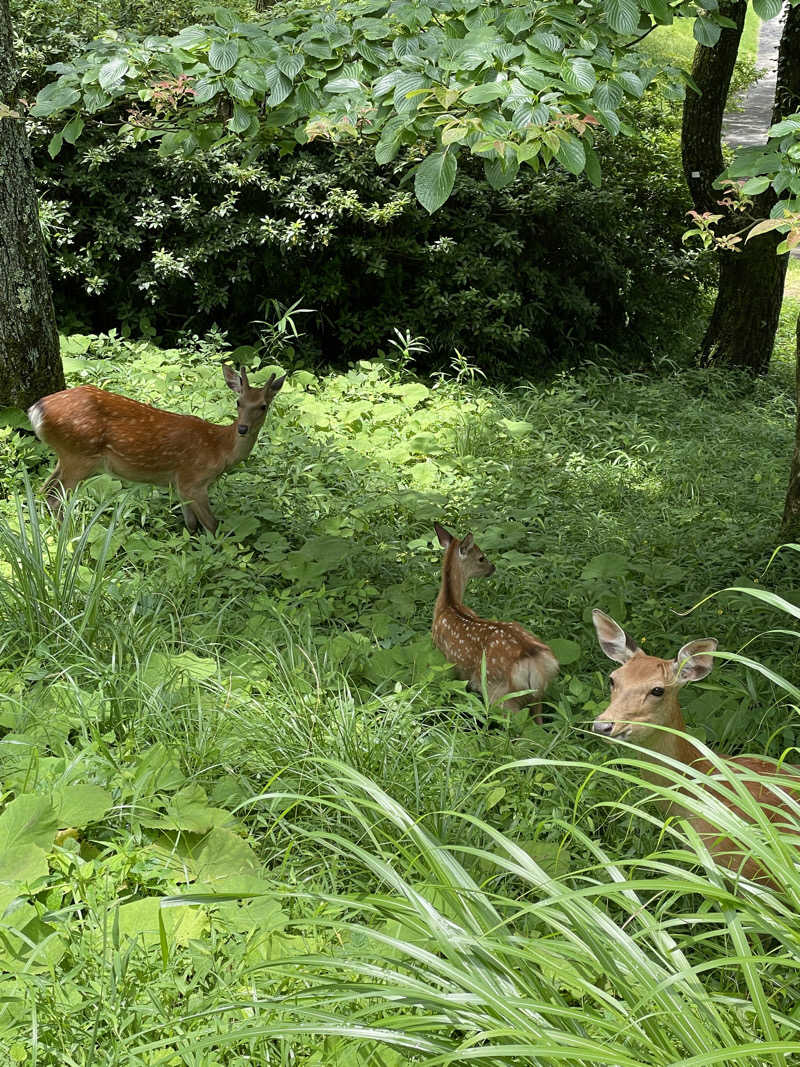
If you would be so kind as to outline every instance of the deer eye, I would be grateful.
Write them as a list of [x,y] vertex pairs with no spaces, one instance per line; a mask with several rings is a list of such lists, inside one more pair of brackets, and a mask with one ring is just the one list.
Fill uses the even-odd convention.
[[267,409],[267,405],[266,404],[262,404],[261,406],[261,410],[264,411],[268,410]]
[[480,555],[479,558],[479,562],[484,562],[487,560],[486,559],[485,555]]
[[651,689],[651,695],[658,697],[663,696],[665,691],[663,687],[658,686]]

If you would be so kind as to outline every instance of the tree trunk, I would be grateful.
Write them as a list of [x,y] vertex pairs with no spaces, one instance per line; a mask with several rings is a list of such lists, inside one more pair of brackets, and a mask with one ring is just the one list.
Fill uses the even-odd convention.
[[783,539],[796,541],[800,539],[800,318],[798,318],[796,333],[796,355],[797,359],[796,376],[796,393],[797,411],[794,450],[792,460],[789,482],[785,502],[781,535]]
[[[772,234],[744,246],[740,252],[718,252],[719,278],[717,299],[699,353],[702,364],[731,364],[758,373],[765,372],[769,364],[779,319],[788,256],[776,256],[776,248],[782,237]],[[691,74],[703,95],[688,90],[683,112],[682,155],[685,177],[697,211],[720,213],[723,193],[712,186],[724,167],[722,152],[722,121],[747,7],[745,0],[720,5],[720,12],[736,22],[736,27],[723,29],[717,45],[712,48],[697,45]],[[749,219],[733,212],[716,228],[719,234],[729,234],[744,227]],[[753,210],[754,218],[767,216],[775,201],[774,194],[770,191],[756,200]],[[775,111],[779,105],[777,90]]]
[[[800,110],[800,7],[791,7],[788,12],[780,46],[773,123],[788,115]],[[797,413],[794,449],[783,517],[782,534],[784,539],[800,540],[800,317],[796,327],[796,391]]]
[[0,198],[0,406],[26,407],[43,395],[65,388],[55,318],[37,207],[32,160],[22,116],[17,104],[17,72],[12,48],[9,0],[0,0],[0,187],[2,191]]

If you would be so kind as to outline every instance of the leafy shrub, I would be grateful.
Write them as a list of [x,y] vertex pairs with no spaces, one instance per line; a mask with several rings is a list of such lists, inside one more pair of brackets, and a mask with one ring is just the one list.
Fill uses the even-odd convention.
[[266,298],[289,304],[298,297],[321,313],[313,325],[311,357],[331,363],[374,353],[396,325],[429,339],[435,364],[449,363],[454,347],[486,366],[527,370],[545,363],[602,357],[607,349],[642,359],[675,345],[688,315],[675,319],[674,305],[690,309],[700,281],[679,241],[685,204],[674,153],[663,137],[653,133],[609,163],[607,185],[599,191],[563,173],[520,178],[505,190],[491,191],[476,168],[465,168],[449,205],[430,218],[413,200],[400,175],[376,166],[369,150],[356,145],[335,153],[321,144],[282,160],[276,150],[258,162],[219,154],[190,159],[161,158],[146,147],[99,145],[76,151],[67,163],[50,164],[40,147],[44,219],[62,314],[77,308],[93,328],[108,329],[122,319],[131,330],[167,334],[188,327],[199,333],[218,322],[235,342],[249,342]]

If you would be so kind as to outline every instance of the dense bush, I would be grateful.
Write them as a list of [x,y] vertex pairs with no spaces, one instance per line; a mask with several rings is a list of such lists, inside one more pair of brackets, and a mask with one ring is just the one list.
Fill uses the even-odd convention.
[[507,368],[602,357],[607,348],[640,359],[675,346],[677,322],[671,310],[677,304],[690,312],[699,277],[679,245],[685,207],[678,168],[666,137],[655,134],[613,150],[625,154],[625,168],[610,161],[608,183],[599,191],[565,174],[527,175],[504,190],[491,191],[477,170],[464,169],[451,202],[431,218],[416,204],[400,173],[376,166],[368,148],[354,145],[337,153],[318,143],[290,158],[274,153],[252,163],[219,154],[189,160],[161,157],[146,147],[95,145],[53,165],[40,149],[43,209],[61,313],[78,311],[95,330],[126,322],[134,332],[151,329],[164,336],[188,327],[200,333],[216,322],[237,342],[250,341],[267,298],[290,304],[300,295],[305,305],[317,309],[310,357],[333,362],[374,352],[396,325],[429,339],[436,362],[449,362],[454,347],[486,366]]

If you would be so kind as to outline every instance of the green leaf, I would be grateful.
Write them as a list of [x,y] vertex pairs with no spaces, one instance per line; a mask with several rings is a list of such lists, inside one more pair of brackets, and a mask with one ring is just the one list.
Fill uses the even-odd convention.
[[209,61],[212,67],[223,73],[231,69],[237,61],[239,50],[238,41],[234,39],[227,40],[217,40],[213,42],[209,50]]
[[488,811],[497,805],[504,797],[506,793],[505,787],[497,786],[492,789],[487,795],[485,801],[485,809]]
[[98,82],[100,87],[105,90],[116,88],[121,85],[129,68],[128,62],[122,57],[118,57],[107,62],[100,68],[98,76]]
[[80,99],[80,92],[75,88],[59,81],[44,87],[37,95],[35,104],[30,110],[30,114],[36,117],[46,117],[70,106]]
[[757,195],[762,193],[771,185],[771,179],[767,176],[755,177],[748,180],[742,187],[741,191],[747,195]]
[[90,823],[100,820],[111,809],[113,802],[111,792],[97,785],[85,784],[83,785],[73,785],[54,791],[52,795],[52,802],[59,827],[72,827],[83,828]]
[[53,805],[49,797],[36,794],[22,794],[8,804],[0,817],[0,851],[16,846],[33,845],[43,849],[49,848],[52,844],[58,825]]
[[800,131],[800,116],[790,116],[770,127],[768,131],[768,138],[779,137]]
[[284,54],[278,57],[276,61],[276,65],[281,72],[292,81],[303,68],[305,64],[305,60],[303,55],[298,52],[293,54]]
[[621,71],[616,74],[615,81],[622,86],[627,93],[637,98],[641,98],[644,92],[644,85],[641,79],[635,73],[628,71]]
[[76,115],[69,121],[61,132],[64,140],[71,144],[75,144],[82,132],[84,127],[84,121],[80,116]]
[[623,90],[618,82],[605,82],[597,85],[593,95],[595,100],[600,108],[604,110],[614,111],[619,107],[623,100],[624,96]]
[[208,834],[198,855],[196,866],[197,880],[204,883],[220,882],[222,886],[233,877],[240,875],[260,875],[261,866],[257,857],[246,841],[231,830],[221,827],[215,827]]
[[463,93],[461,98],[465,103],[476,104],[484,103],[498,99],[504,99],[508,94],[508,83],[492,82],[474,86]]
[[549,644],[558,661],[561,666],[565,666],[573,663],[580,659],[581,655],[581,647],[576,642],[569,639],[556,638],[549,640]]
[[415,175],[414,188],[417,199],[427,211],[431,214],[444,204],[452,192],[457,170],[457,162],[455,153],[445,150],[429,154],[418,167]]
[[604,7],[608,23],[615,32],[628,35],[635,33],[639,25],[640,13],[636,0],[605,0]]
[[592,146],[584,145],[586,160],[585,170],[586,176],[592,185],[596,188],[600,188],[602,181],[602,176],[599,158]]
[[607,552],[594,556],[584,567],[581,575],[582,579],[620,577],[630,573],[631,565],[627,559],[619,554],[611,552]]
[[55,158],[60,151],[63,145],[63,136],[61,132],[57,132],[51,139],[48,145],[48,153],[51,158]]
[[568,134],[561,142],[555,155],[559,162],[571,173],[577,175],[583,171],[586,163],[585,151],[582,142],[572,135]]
[[236,21],[236,16],[228,9],[224,7],[218,7],[214,9],[214,19],[218,26],[227,29],[233,29]]
[[777,17],[780,13],[783,5],[783,0],[753,0],[753,8],[758,16],[763,20],[767,21]]
[[701,45],[708,47],[714,47],[718,41],[721,33],[721,27],[715,22],[708,18],[698,17],[694,20],[693,27],[693,34],[696,41]]
[[500,189],[510,184],[518,174],[519,163],[516,157],[510,160],[506,160],[505,166],[500,158],[484,159],[484,171],[486,179],[493,188]]
[[590,62],[586,59],[579,57],[568,60],[562,67],[561,71],[564,81],[572,88],[585,92],[592,91],[596,82],[596,77],[594,68]]

